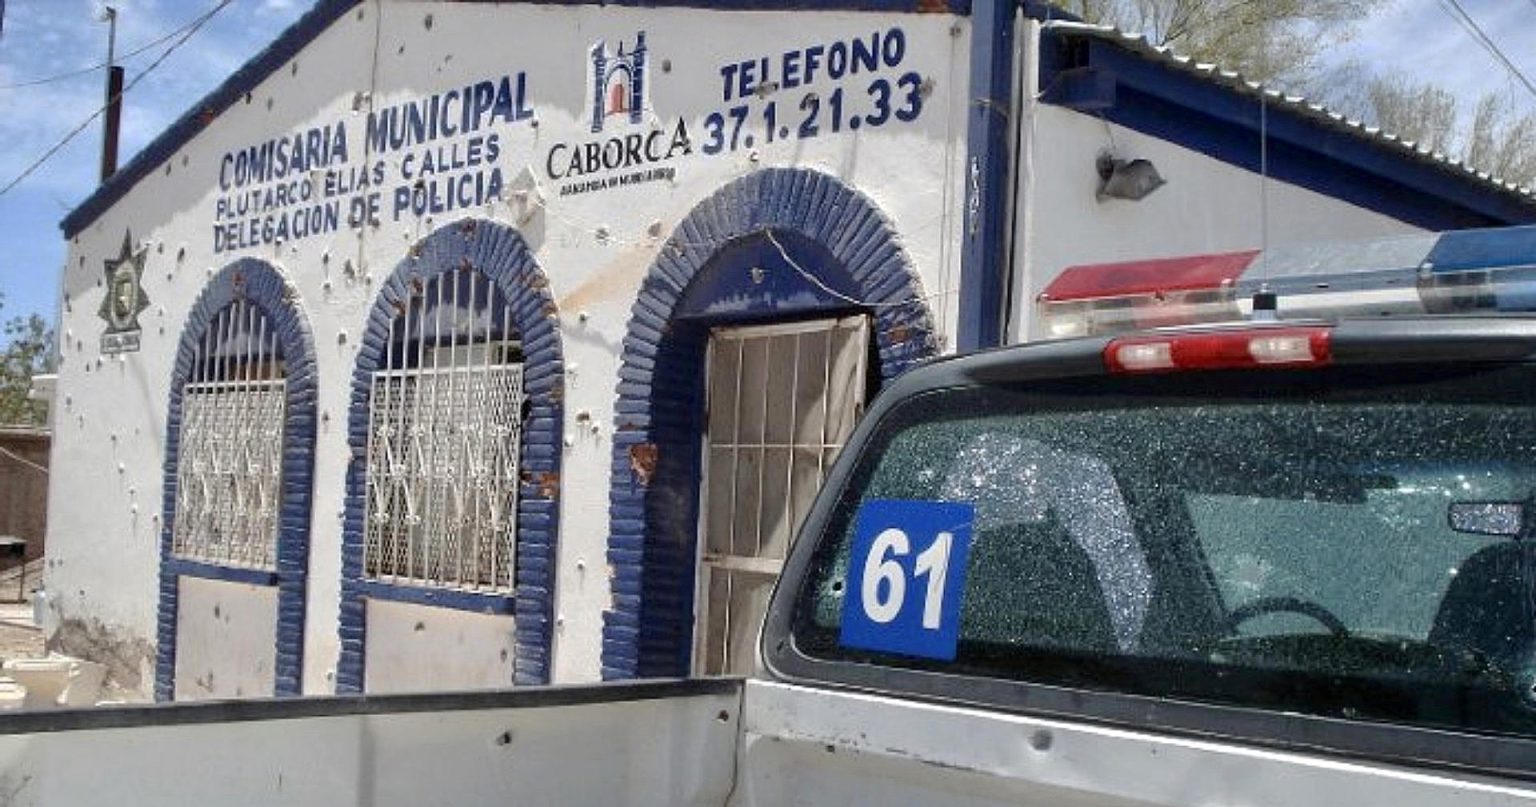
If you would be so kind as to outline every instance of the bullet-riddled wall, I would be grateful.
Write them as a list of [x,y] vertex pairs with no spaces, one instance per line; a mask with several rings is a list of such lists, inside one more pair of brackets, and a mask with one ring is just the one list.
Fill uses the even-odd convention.
[[[71,471],[54,478],[50,532],[51,641],[65,650],[115,658],[120,677],[147,693],[158,676],[162,696],[205,697],[285,692],[283,664],[298,664],[286,691],[381,690],[592,680],[637,658],[624,622],[640,612],[624,579],[659,558],[692,576],[692,555],[657,553],[657,524],[646,521],[646,447],[685,438],[627,407],[643,385],[675,406],[703,406],[649,373],[646,333],[778,322],[862,312],[872,321],[871,353],[893,367],[953,341],[970,28],[963,14],[847,10],[797,11],[409,2],[320,3],[300,48],[265,55],[269,75],[232,77],[228,108],[193,111],[195,135],[139,158],[152,164],[128,188],[110,188],[70,219],[55,461]],[[407,584],[364,563],[370,533],[368,477],[390,467],[370,449],[378,385],[426,361],[392,354],[421,333],[439,312],[473,318],[493,308],[507,325],[462,326],[518,353],[524,399],[517,466],[513,580],[433,587]],[[171,523],[186,508],[229,506],[214,494],[189,502],[179,434],[193,427],[171,414],[174,386],[186,397],[206,390],[176,372],[179,354],[241,368],[232,382],[286,384],[285,480],[309,457],[307,509],[279,496],[270,503],[278,529],[304,538],[305,557],[207,562],[187,558]],[[212,326],[219,310],[196,311],[214,286],[253,323],[303,320],[305,339],[285,344],[280,371],[259,369]],[[687,584],[653,593],[672,630],[692,619]],[[636,524],[613,487],[617,473],[642,507]],[[296,579],[290,560],[302,568],[302,599],[284,605],[282,591]],[[207,457],[248,457],[205,438]],[[659,311],[651,303],[669,294],[679,305]]]

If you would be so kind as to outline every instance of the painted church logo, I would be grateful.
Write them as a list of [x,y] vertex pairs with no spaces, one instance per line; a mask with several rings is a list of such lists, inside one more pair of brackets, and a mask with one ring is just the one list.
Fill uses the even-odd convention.
[[648,104],[648,89],[646,80],[647,60],[645,34],[642,30],[637,36],[634,44],[627,53],[622,41],[616,52],[609,51],[606,40],[597,41],[590,50],[591,66],[591,129],[593,133],[601,132],[608,118],[618,116],[633,124],[641,123]]
[[148,298],[141,284],[148,249],[134,250],[131,234],[126,231],[119,257],[104,260],[105,277],[103,301],[98,311],[99,316],[107,322],[107,328],[101,339],[102,354],[114,354],[139,350],[141,328],[137,317],[149,306]]

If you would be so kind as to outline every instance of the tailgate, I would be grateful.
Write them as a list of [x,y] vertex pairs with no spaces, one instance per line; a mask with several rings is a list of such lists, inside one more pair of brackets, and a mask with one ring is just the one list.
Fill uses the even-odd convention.
[[552,804],[712,805],[723,803],[731,786],[741,684],[734,679],[518,689],[495,692],[174,704],[2,715],[0,725],[0,805],[243,805],[248,804],[333,805]]

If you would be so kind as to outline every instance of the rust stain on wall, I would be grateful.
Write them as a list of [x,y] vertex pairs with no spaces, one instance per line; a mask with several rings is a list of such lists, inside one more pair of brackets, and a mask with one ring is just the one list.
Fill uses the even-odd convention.
[[532,480],[539,490],[539,495],[545,499],[554,499],[558,495],[560,483],[560,477],[558,473],[545,471],[536,474]]
[[636,475],[643,486],[648,485],[655,471],[659,458],[659,447],[653,443],[645,443],[631,446],[629,450],[630,467]]
[[615,258],[596,270],[588,279],[557,301],[560,310],[575,312],[593,304],[621,298],[625,300],[632,298],[634,291],[649,270],[657,251],[652,245],[635,245],[622,250]]

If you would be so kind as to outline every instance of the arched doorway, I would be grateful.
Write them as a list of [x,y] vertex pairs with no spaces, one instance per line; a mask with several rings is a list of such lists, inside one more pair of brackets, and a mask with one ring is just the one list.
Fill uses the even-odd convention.
[[[604,615],[603,676],[610,679],[733,669],[730,646],[740,663],[742,632],[776,571],[809,482],[815,481],[838,444],[834,432],[813,435],[818,406],[825,425],[844,413],[846,428],[862,407],[864,394],[936,350],[931,317],[917,276],[891,225],[870,200],[829,175],[806,169],[768,169],[736,180],[699,204],[677,227],[643,283],[624,339],[615,429],[608,557],[613,571],[613,609]],[[775,504],[746,529],[752,551],[741,550],[735,533],[722,540],[712,522],[725,523],[717,514],[701,513],[700,499],[727,488],[752,492],[754,505]],[[737,372],[753,386],[730,396],[733,408],[756,403],[764,417],[758,430],[721,432],[721,412],[705,413],[707,399],[719,406],[735,350]],[[787,443],[771,435],[768,414],[789,411]],[[750,352],[784,371],[741,371]],[[816,386],[795,379],[814,365],[824,373]],[[784,497],[764,486],[784,469]],[[735,612],[737,633],[710,608]],[[708,654],[716,640],[726,649],[716,658]],[[718,473],[729,453],[729,479]],[[787,408],[770,398],[786,394]]]

